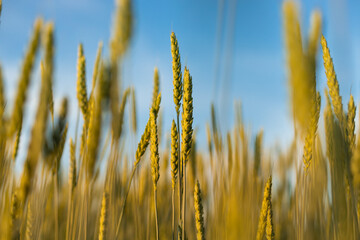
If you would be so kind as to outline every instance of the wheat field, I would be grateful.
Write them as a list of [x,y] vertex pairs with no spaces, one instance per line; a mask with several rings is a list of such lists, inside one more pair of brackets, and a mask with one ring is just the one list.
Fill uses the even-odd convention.
[[[240,104],[235,107],[236,119],[231,131],[221,133],[218,110],[211,103],[211,118],[206,126],[206,149],[197,149],[196,127],[194,123],[194,105],[192,67],[184,65],[181,55],[181,41],[173,31],[169,37],[169,54],[172,58],[173,110],[177,117],[171,121],[171,129],[163,129],[160,113],[162,107],[159,71],[154,65],[152,98],[149,107],[147,124],[143,126],[137,124],[136,96],[134,86],[123,86],[121,77],[122,63],[135,31],[132,0],[117,0],[114,9],[114,20],[109,44],[99,42],[92,76],[85,75],[88,64],[82,43],[78,44],[76,85],[72,86],[76,91],[77,102],[71,102],[66,98],[55,105],[53,83],[56,52],[55,25],[40,18],[36,19],[18,74],[17,88],[13,99],[7,98],[1,65],[0,76],[0,239],[100,239],[198,239],[360,239],[360,135],[355,132],[356,105],[351,94],[348,103],[343,102],[329,45],[322,31],[322,14],[317,10],[313,10],[307,36],[303,34],[297,5],[292,1],[284,1],[282,8],[284,47],[286,54],[286,71],[295,136],[289,148],[273,153],[263,145],[263,135],[266,130],[260,131],[252,138],[242,118]],[[23,124],[28,93],[37,68],[41,73],[40,93],[21,173],[16,175],[15,163],[19,160],[19,145],[24,134]],[[131,133],[141,135],[134,155],[124,147]],[[69,132],[69,105],[78,108],[75,132]],[[316,75],[321,70],[326,74],[327,85],[325,89],[318,89]],[[318,52],[322,52],[323,66],[316,66]],[[318,129],[319,119],[324,120],[324,134]],[[168,139],[161,137],[162,130],[170,135]],[[0,0],[0,13],[6,11]],[[130,119],[124,117],[126,111],[130,112]],[[326,102],[325,108],[321,110],[321,101]],[[68,144],[69,154],[63,153]],[[65,161],[69,168],[61,168]]]

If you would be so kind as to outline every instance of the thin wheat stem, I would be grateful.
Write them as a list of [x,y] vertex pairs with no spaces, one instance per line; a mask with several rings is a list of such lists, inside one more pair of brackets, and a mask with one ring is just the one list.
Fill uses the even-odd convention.
[[159,240],[159,225],[158,220],[157,205],[157,190],[158,189],[154,188],[154,201],[155,211],[155,215],[156,231],[156,239]]

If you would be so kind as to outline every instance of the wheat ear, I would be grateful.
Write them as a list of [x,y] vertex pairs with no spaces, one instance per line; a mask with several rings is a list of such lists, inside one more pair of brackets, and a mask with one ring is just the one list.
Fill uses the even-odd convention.
[[194,193],[194,197],[195,215],[195,219],[197,234],[197,240],[205,240],[205,236],[204,219],[203,215],[204,215],[202,200],[201,191],[199,181],[196,181]]
[[263,237],[265,230],[267,219],[267,215],[269,206],[271,199],[271,193],[272,181],[272,177],[270,176],[267,182],[266,182],[262,204],[258,226],[256,238],[257,240],[261,240]]
[[15,131],[19,128],[19,124],[22,122],[23,114],[23,110],[26,99],[28,89],[30,82],[31,75],[35,61],[37,51],[39,47],[40,39],[40,35],[43,23],[41,19],[36,19],[34,26],[33,34],[29,43],[22,65],[17,91],[15,97],[14,107],[11,116],[10,125],[8,133],[11,136],[17,132]]

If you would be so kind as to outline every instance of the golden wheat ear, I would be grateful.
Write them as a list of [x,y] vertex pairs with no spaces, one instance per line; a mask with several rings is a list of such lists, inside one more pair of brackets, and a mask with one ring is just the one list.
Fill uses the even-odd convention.
[[196,228],[197,232],[197,240],[204,240],[205,238],[204,218],[203,216],[204,214],[203,210],[202,197],[199,181],[197,180],[195,185],[194,196],[195,217]]
[[46,77],[49,78],[49,86],[48,90],[50,93],[49,92],[48,107],[51,115],[52,121],[53,123],[54,121],[54,113],[53,92],[53,76],[55,47],[54,38],[54,24],[51,22],[46,24],[45,28],[44,47],[44,63],[46,71]]
[[116,61],[125,54],[126,50],[128,49],[133,32],[133,19],[132,0],[116,0],[116,7],[115,20],[113,28],[112,37],[110,41],[110,55],[111,61],[115,62]]
[[88,102],[86,84],[86,62],[84,54],[83,45],[79,43],[78,52],[77,73],[77,97],[79,105],[79,109],[80,108],[84,118],[84,121],[88,123],[89,119],[88,118],[89,114],[88,113]]
[[267,223],[267,219],[268,209],[271,202],[271,194],[272,180],[272,176],[270,176],[265,186],[264,193],[261,210],[260,215],[257,232],[256,237],[257,240],[259,240],[263,239],[263,237]]
[[40,18],[35,21],[33,33],[26,52],[22,65],[21,70],[20,77],[17,90],[15,97],[13,110],[11,114],[10,125],[8,131],[8,136],[13,136],[19,128],[20,123],[22,122],[23,116],[24,106],[26,101],[27,93],[30,83],[32,73],[35,62],[35,59],[39,48],[40,42],[40,38],[43,22]]
[[104,192],[103,194],[101,206],[100,222],[99,233],[99,240],[105,240],[106,238],[107,223],[108,211],[108,204],[109,200],[108,199],[109,197],[107,192]]
[[172,188],[175,189],[175,187],[178,171],[178,162],[179,158],[178,153],[178,136],[177,127],[175,122],[173,119],[172,123],[171,132],[171,168],[172,184]]
[[327,77],[327,83],[329,90],[329,92],[334,111],[335,116],[336,116],[340,123],[341,127],[343,127],[345,118],[343,110],[342,99],[340,95],[339,82],[338,82],[334,67],[333,61],[331,57],[329,48],[328,47],[327,42],[324,36],[322,34],[321,38],[321,42],[323,53],[323,59],[326,77]]
[[174,87],[173,91],[173,95],[175,106],[176,111],[179,116],[181,103],[182,95],[182,78],[181,65],[179,49],[178,42],[176,36],[174,32],[172,32],[170,37],[171,41],[171,52],[172,56],[173,82]]

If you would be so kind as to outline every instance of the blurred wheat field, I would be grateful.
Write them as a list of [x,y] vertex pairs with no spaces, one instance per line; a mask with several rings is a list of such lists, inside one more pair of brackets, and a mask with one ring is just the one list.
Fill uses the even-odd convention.
[[[53,87],[54,59],[56,55],[55,24],[37,18],[18,75],[18,86],[13,99],[7,99],[1,65],[0,68],[0,239],[198,239],[360,239],[359,227],[360,213],[360,139],[355,132],[356,106],[352,94],[348,103],[343,103],[329,45],[322,33],[322,14],[315,9],[312,14],[309,34],[303,37],[297,6],[292,0],[283,2],[283,27],[290,102],[293,115],[295,136],[290,147],[273,154],[263,146],[263,135],[266,129],[257,133],[253,144],[248,128],[242,120],[240,104],[235,105],[236,119],[231,131],[221,133],[218,113],[213,104],[209,104],[211,116],[206,126],[207,138],[207,151],[199,151],[197,147],[196,128],[193,124],[194,112],[193,80],[190,66],[184,66],[181,57],[181,42],[172,31],[169,41],[173,78],[173,104],[176,117],[172,122],[171,129],[163,129],[161,114],[162,98],[159,80],[160,71],[154,66],[154,80],[147,124],[143,126],[137,125],[136,95],[133,86],[124,87],[120,77],[123,61],[133,35],[133,12],[131,0],[116,0],[110,44],[99,43],[93,74],[86,76],[88,62],[81,42],[78,47],[76,90],[78,103],[63,99],[59,109],[54,109]],[[28,91],[36,67],[41,70],[40,92],[23,169],[19,177],[14,173],[23,131],[24,114]],[[79,107],[75,132],[68,132],[69,121],[68,110],[70,104]],[[130,135],[142,135],[133,156],[124,147]],[[327,89],[318,89],[316,75],[317,69],[324,71],[327,79]],[[318,51],[322,51],[323,67],[316,67]],[[324,139],[318,129],[320,115],[324,122]],[[69,145],[69,159],[63,157],[65,145]],[[61,164],[68,160],[68,172],[62,172]],[[125,110],[130,112],[129,124],[125,124]],[[105,56],[104,47],[109,47],[109,56]],[[327,102],[325,109],[321,109],[321,101]],[[167,132],[170,138],[163,138],[162,132]],[[0,0],[0,12],[5,11]],[[166,148],[160,147],[163,141]],[[37,57],[41,63],[37,66]]]

